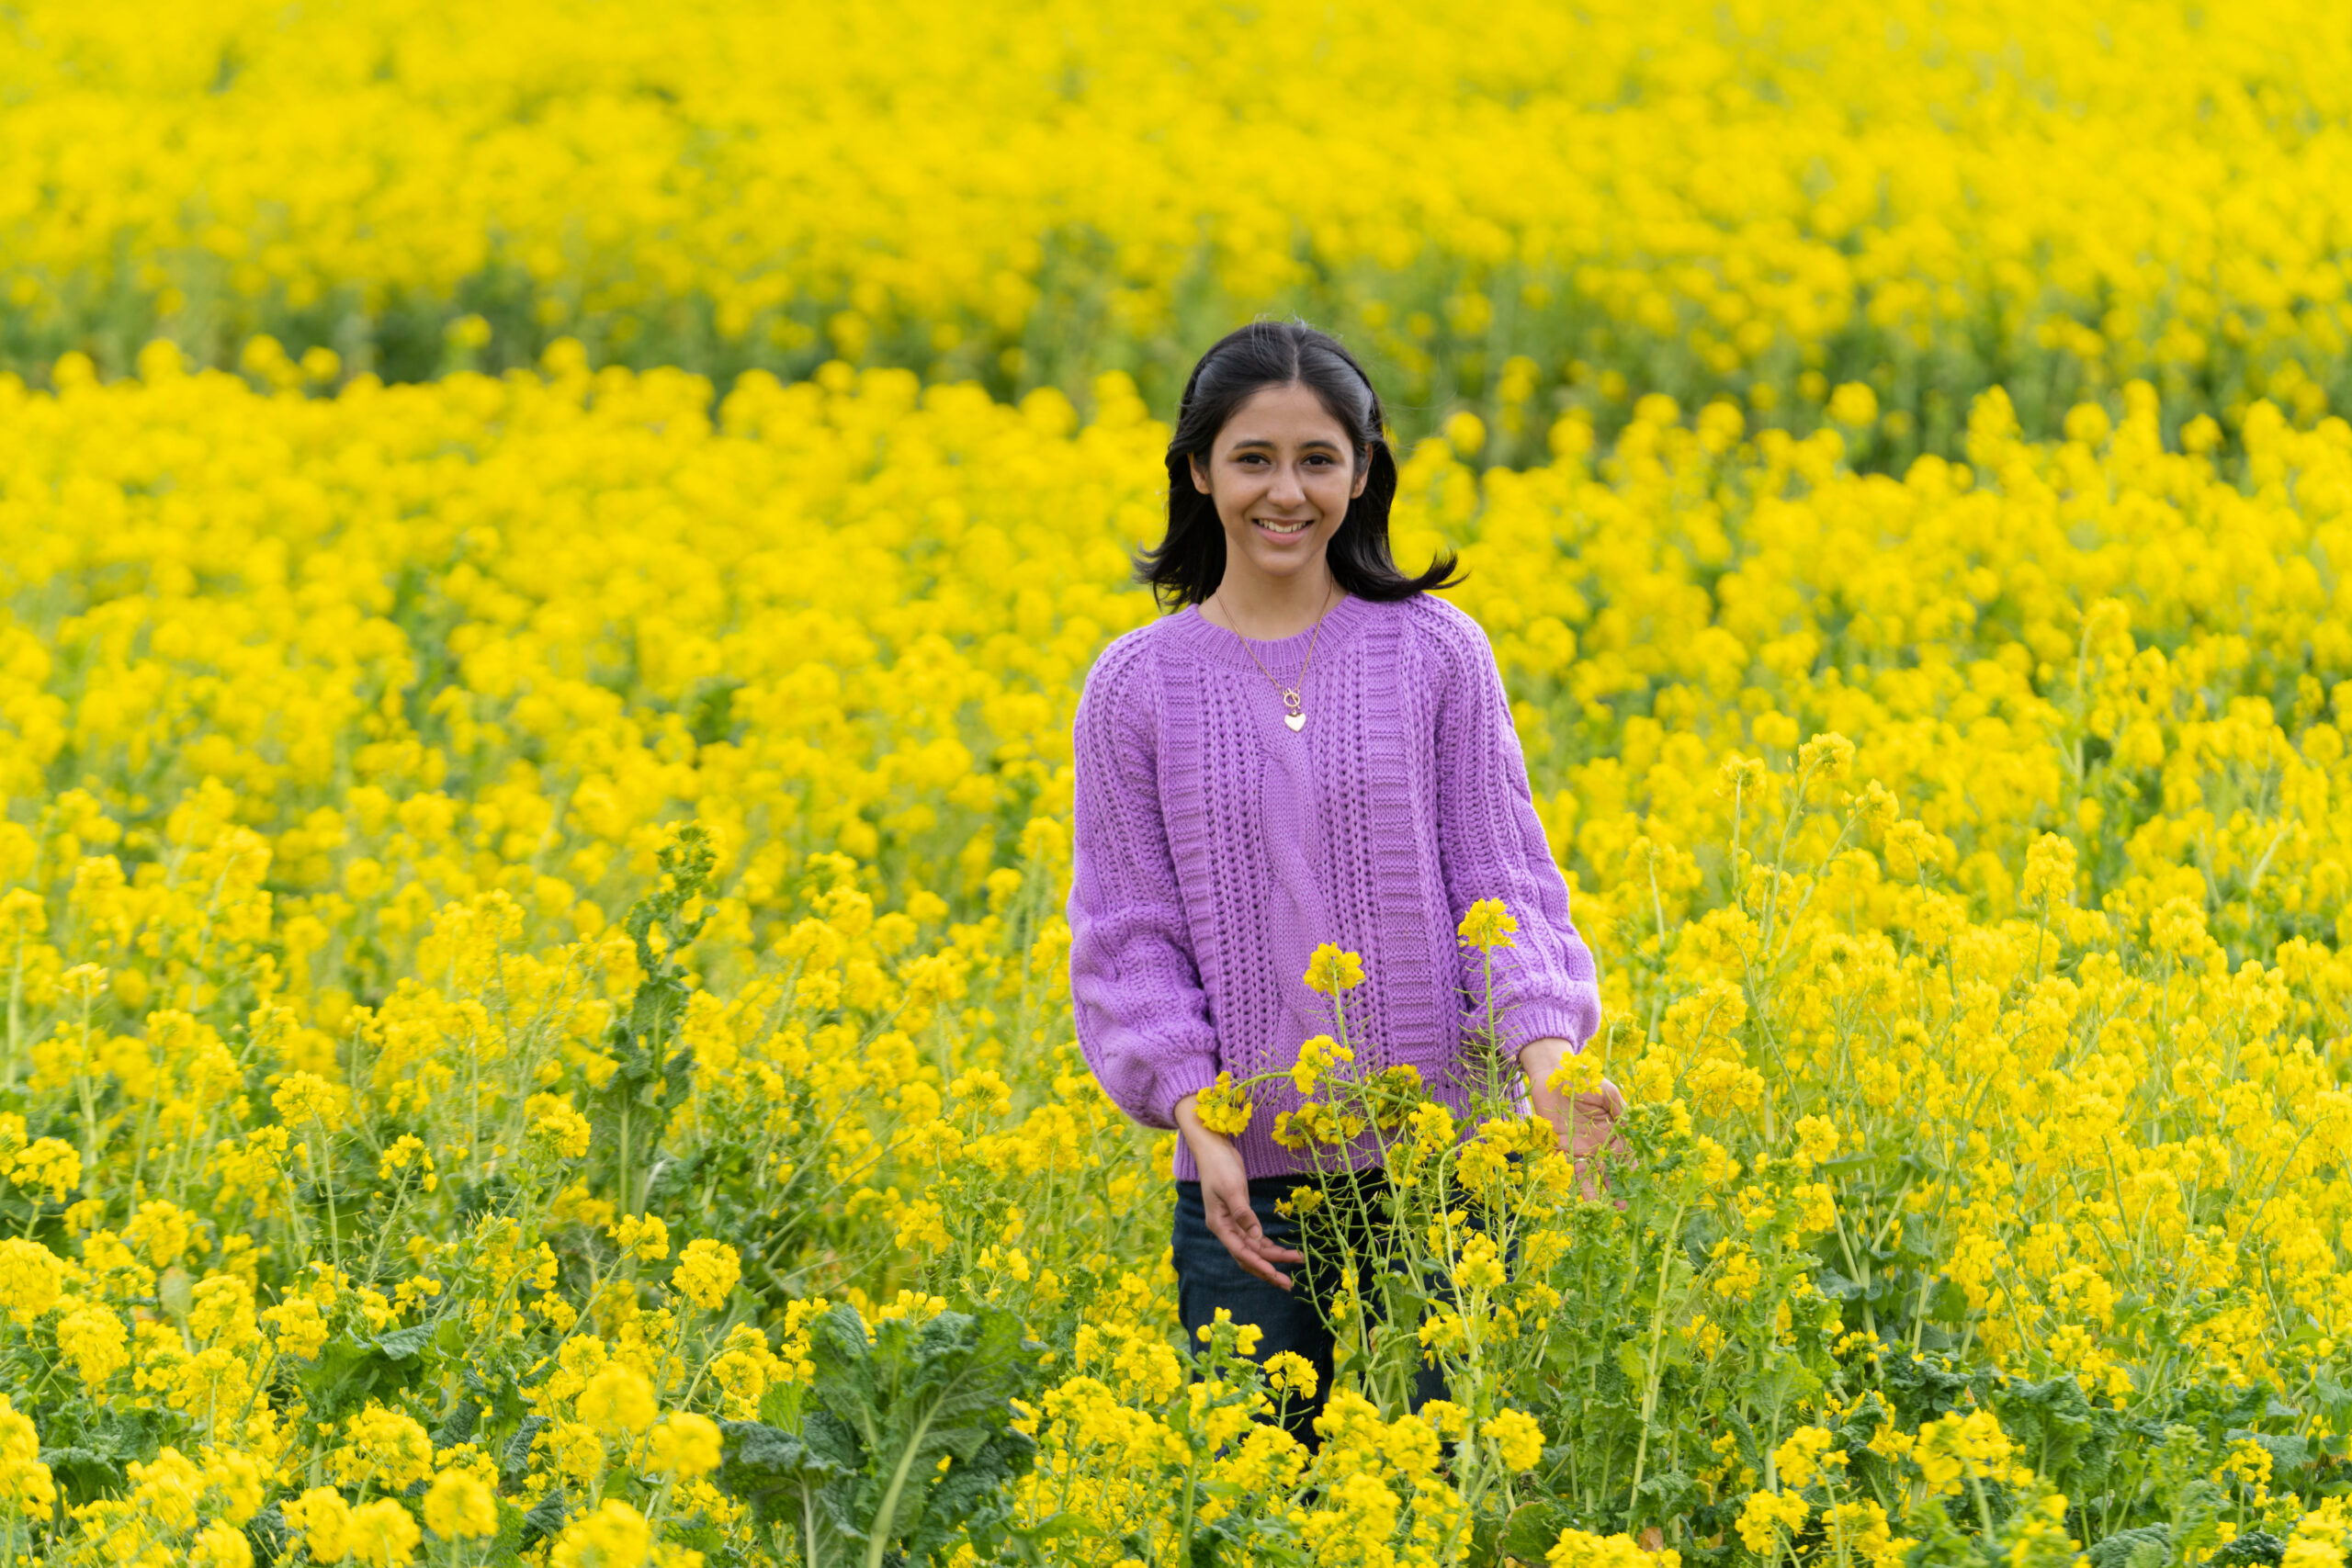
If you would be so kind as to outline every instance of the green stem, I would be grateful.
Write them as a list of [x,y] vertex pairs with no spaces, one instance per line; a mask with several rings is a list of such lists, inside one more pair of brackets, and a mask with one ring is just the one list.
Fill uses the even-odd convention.
[[1662,1248],[1657,1291],[1651,1324],[1651,1341],[1646,1361],[1640,1434],[1628,1501],[1628,1523],[1632,1525],[1646,1461],[1646,1454],[1660,1382],[1658,1362],[1662,1343],[1662,1331],[1672,1262],[1679,1240],[1685,1207],[1679,1205]]

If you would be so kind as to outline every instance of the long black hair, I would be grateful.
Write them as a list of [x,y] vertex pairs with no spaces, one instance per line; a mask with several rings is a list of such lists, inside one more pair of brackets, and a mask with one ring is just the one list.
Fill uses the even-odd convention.
[[1335,338],[1301,321],[1260,321],[1233,331],[1212,346],[1194,367],[1186,383],[1166,460],[1169,478],[1167,534],[1159,544],[1135,556],[1136,579],[1150,585],[1162,607],[1177,608],[1206,600],[1220,584],[1227,564],[1226,536],[1213,501],[1193,485],[1190,464],[1194,456],[1206,462],[1216,436],[1241,403],[1261,389],[1295,384],[1307,388],[1352,439],[1357,472],[1369,475],[1327,546],[1326,561],[1340,589],[1362,598],[1388,602],[1455,583],[1456,556],[1443,551],[1418,576],[1404,575],[1392,558],[1388,534],[1390,510],[1397,486],[1397,468],[1384,434],[1385,418],[1379,399],[1360,362]]

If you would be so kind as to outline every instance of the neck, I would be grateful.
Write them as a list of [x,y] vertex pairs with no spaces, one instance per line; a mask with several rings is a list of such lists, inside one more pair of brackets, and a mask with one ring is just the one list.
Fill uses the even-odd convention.
[[1253,639],[1272,640],[1294,636],[1309,629],[1342,594],[1326,563],[1318,560],[1308,570],[1278,579],[1258,572],[1228,569],[1217,590],[1202,604],[1203,613]]

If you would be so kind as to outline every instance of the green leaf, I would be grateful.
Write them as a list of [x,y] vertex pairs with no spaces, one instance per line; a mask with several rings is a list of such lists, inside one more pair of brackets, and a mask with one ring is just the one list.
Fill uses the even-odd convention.
[[1521,1505],[1508,1517],[1498,1543],[1502,1556],[1540,1562],[1557,1541],[1561,1531],[1573,1527],[1575,1520],[1566,1505],[1555,1499],[1538,1499]]
[[720,1488],[751,1508],[762,1523],[787,1525],[808,1568],[827,1568],[850,1562],[864,1538],[848,1521],[846,1504],[857,1468],[814,1449],[797,1436],[761,1423],[722,1421],[722,1463],[715,1480]]
[[465,1443],[472,1438],[479,1426],[481,1407],[470,1394],[458,1397],[447,1416],[431,1435],[433,1448],[437,1451]]
[[2170,1532],[2166,1526],[2159,1524],[2117,1532],[2090,1546],[2086,1552],[2093,1568],[2129,1568],[2146,1551],[2153,1551],[2158,1562],[2170,1561]]
[[1012,1507],[1012,1484],[1034,1461],[1034,1444],[1012,1427],[1012,1399],[1040,1375],[1035,1351],[1011,1312],[944,1313],[917,1326],[897,1320],[876,1325],[869,1345],[866,1325],[853,1308],[841,1304],[809,1325],[813,1404],[798,1434],[758,1423],[729,1423],[718,1483],[768,1520],[787,1525],[813,1568],[837,1562],[874,1568],[899,1558],[912,1562],[943,1555],[959,1540],[993,1540]]
[[419,1356],[433,1343],[434,1325],[419,1324],[381,1336],[373,1341],[375,1348],[387,1359],[395,1362],[407,1360]]
[[424,1371],[423,1341],[409,1338],[419,1330],[407,1328],[375,1339],[360,1340],[344,1333],[329,1340],[316,1359],[300,1371],[299,1381],[304,1390],[311,1417],[322,1422],[337,1423],[343,1415],[408,1383]]
[[1845,1302],[1860,1299],[1866,1292],[1861,1284],[1848,1278],[1832,1268],[1825,1267],[1815,1270],[1815,1282],[1819,1293],[1831,1300]]
[[256,1512],[244,1527],[244,1534],[256,1568],[269,1568],[287,1552],[292,1533],[285,1522],[277,1503],[271,1503]]
[[1628,1529],[1668,1522],[1698,1502],[1702,1492],[1697,1479],[1675,1467],[1657,1471],[1645,1478],[1634,1495]]
[[2042,1383],[2011,1382],[1992,1391],[1992,1401],[2002,1421],[2022,1447],[2024,1457],[2063,1491],[2073,1491],[2072,1483],[2084,1450],[2100,1434],[2099,1414],[2091,1407],[2075,1375],[2063,1373]]
[[568,1517],[567,1498],[563,1488],[559,1483],[524,1515],[520,1549],[526,1551],[541,1540],[553,1540],[561,1529]]
[[125,1481],[124,1472],[114,1457],[80,1445],[40,1450],[38,1461],[49,1467],[71,1505],[77,1506],[104,1495]]
[[520,1477],[526,1472],[530,1454],[537,1434],[548,1425],[548,1417],[538,1415],[525,1417],[510,1441],[501,1461],[502,1473],[510,1480]]
[[2206,1562],[2212,1568],[2276,1568],[2283,1560],[2286,1543],[2273,1534],[2260,1530],[2253,1530],[2238,1536],[2219,1547]]

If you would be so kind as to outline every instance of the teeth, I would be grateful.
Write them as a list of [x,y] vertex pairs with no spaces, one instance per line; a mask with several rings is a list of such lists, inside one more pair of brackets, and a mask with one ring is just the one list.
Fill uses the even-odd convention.
[[1309,525],[1304,521],[1294,524],[1281,524],[1264,520],[1253,520],[1259,527],[1272,533],[1282,535],[1289,535],[1305,531]]

